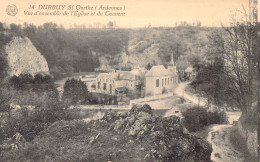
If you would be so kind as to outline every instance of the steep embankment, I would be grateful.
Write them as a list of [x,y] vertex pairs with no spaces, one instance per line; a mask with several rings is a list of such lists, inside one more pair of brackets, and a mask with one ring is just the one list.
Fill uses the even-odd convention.
[[48,65],[44,57],[39,53],[30,40],[26,37],[22,38],[23,37],[12,37],[10,42],[6,44],[3,48],[4,49],[2,53],[1,53],[6,59],[8,64],[6,69],[9,76],[24,74],[30,74],[33,76],[37,73],[42,73],[49,74],[49,70]]

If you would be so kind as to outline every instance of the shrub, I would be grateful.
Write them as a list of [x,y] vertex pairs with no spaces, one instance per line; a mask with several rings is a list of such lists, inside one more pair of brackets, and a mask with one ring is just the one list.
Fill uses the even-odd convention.
[[69,102],[69,104],[74,104],[87,102],[86,101],[88,93],[87,86],[81,80],[71,79],[67,79],[64,86],[64,90],[62,98],[65,101]]
[[31,141],[34,137],[38,135],[40,131],[44,130],[48,125],[58,120],[66,119],[70,119],[70,116],[67,110],[63,104],[59,102],[56,93],[52,92],[48,92],[38,93],[30,91],[16,91],[15,96],[11,96],[12,98],[12,103],[15,105],[20,105],[21,109],[8,109],[8,114],[5,118],[5,121],[0,124],[3,130],[3,138],[8,138],[12,137],[15,133],[19,132],[27,141]]
[[189,109],[185,112],[183,113],[184,119],[184,125],[188,130],[192,132],[197,131],[208,125],[213,124],[218,124],[227,123],[227,120],[225,112],[216,112],[218,111],[212,112],[207,112],[207,110],[203,108],[198,106],[194,106],[193,108]]
[[134,104],[131,109],[130,112],[131,113],[145,112],[151,114],[152,116],[152,107],[151,109],[150,105],[147,104],[141,105]]

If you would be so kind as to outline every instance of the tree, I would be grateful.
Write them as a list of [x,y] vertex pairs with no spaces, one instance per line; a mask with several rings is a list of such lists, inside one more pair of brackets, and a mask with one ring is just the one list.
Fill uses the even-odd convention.
[[113,29],[114,25],[115,24],[111,21],[109,21],[107,25],[108,28]]
[[0,32],[3,31],[5,31],[4,25],[1,21],[0,23]]
[[0,81],[4,78],[6,77],[7,73],[7,72],[8,63],[5,57],[1,54],[0,55]]
[[197,21],[196,24],[197,22],[197,27],[201,27],[201,23],[202,25],[201,21]]
[[150,63],[148,63],[146,67],[147,70],[150,70],[151,69],[153,65]]
[[11,24],[10,25],[10,31],[15,34],[19,34],[19,36],[22,32],[22,30],[21,25],[17,25],[13,23]]
[[[241,11],[243,19],[238,21],[236,17],[232,17],[232,21],[229,27],[223,27],[223,30],[213,34],[211,37],[211,47],[215,48],[210,52],[216,55],[219,54],[221,55],[217,56],[224,60],[224,71],[223,73],[229,82],[229,87],[232,92],[230,95],[236,101],[238,106],[242,112],[242,116],[246,116],[250,111],[253,100],[254,102],[253,83],[254,77],[257,74],[256,63],[255,59],[257,55],[255,46],[253,42],[257,39],[254,37],[256,34],[256,23],[250,18],[252,15],[247,14],[245,10]],[[256,9],[255,11],[256,6],[253,6],[252,13],[251,14],[255,15]]]
[[63,95],[62,97],[63,101],[68,102],[66,103],[73,104],[82,103],[86,102],[87,97],[88,93],[87,86],[81,80],[77,80],[73,78],[74,79],[69,79],[65,82]]

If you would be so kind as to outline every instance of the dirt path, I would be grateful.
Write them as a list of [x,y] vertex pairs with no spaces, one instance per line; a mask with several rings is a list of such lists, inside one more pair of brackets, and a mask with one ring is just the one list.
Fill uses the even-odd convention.
[[[211,155],[211,159],[215,162],[240,162],[244,161],[244,159],[243,155],[239,152],[235,150],[229,139],[230,131],[232,130],[233,122],[238,120],[241,115],[241,112],[227,112],[229,123],[229,124],[216,125],[212,125],[212,126],[208,128],[208,135],[207,139],[212,145],[213,150]],[[184,99],[191,102],[195,104],[200,104],[201,106],[205,106],[206,102],[202,100],[201,98],[199,102],[199,98],[195,95],[190,94],[186,92],[185,93],[185,88],[188,86],[189,82],[183,82],[178,85],[178,86],[174,91],[175,94],[181,97],[184,97]]]
[[244,161],[244,156],[238,151],[236,151],[230,141],[229,136],[232,129],[233,120],[234,121],[238,121],[239,118],[241,114],[240,112],[227,112],[230,124],[214,125],[212,125],[208,134],[208,138],[207,139],[212,145],[213,151],[211,155],[211,160],[215,161],[216,162],[224,162],[222,161],[229,162],[240,162]]

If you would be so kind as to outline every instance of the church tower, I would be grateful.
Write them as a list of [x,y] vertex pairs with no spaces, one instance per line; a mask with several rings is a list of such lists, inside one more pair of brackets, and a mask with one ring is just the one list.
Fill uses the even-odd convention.
[[174,73],[176,73],[176,68],[173,58],[173,52],[171,55],[171,59],[169,63],[168,68],[170,70]]
[[173,56],[173,52],[171,55],[171,59],[169,64],[170,66],[174,66]]

